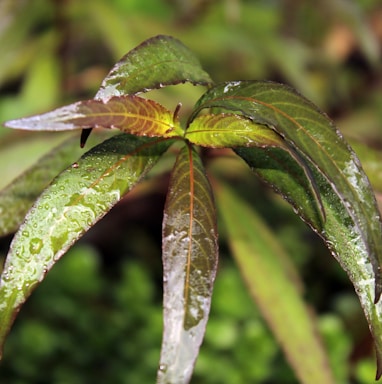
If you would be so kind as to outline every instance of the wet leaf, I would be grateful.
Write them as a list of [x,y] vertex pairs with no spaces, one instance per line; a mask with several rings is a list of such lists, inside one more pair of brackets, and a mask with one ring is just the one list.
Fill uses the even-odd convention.
[[[382,336],[382,328],[381,301],[375,306],[373,302],[374,290],[374,272],[369,257],[367,248],[347,209],[331,185],[316,169],[312,169],[313,174],[325,213],[325,223],[320,231],[313,222],[307,221],[310,226],[321,236],[335,257],[349,276],[354,285],[369,323],[371,331],[375,339],[379,360],[382,353],[382,348],[379,341]],[[274,149],[248,148],[235,148],[236,153],[245,160],[258,175],[269,183],[289,200],[291,198],[298,203],[303,211],[301,217],[305,219],[305,215],[311,210],[314,212],[315,206],[308,207],[313,202],[304,186],[300,168],[293,165],[293,160],[284,152]]]
[[[230,147],[235,149],[238,154],[248,152],[251,161],[256,161],[256,169],[258,174],[289,201],[305,221],[314,223],[315,228],[322,228],[325,215],[319,195],[310,169],[304,160],[285,141],[281,136],[267,126],[255,123],[249,119],[239,115],[221,114],[197,116],[187,128],[185,137],[191,142],[205,147],[222,148]],[[264,167],[268,169],[273,168],[274,172],[264,174],[259,170]],[[284,174],[291,174],[293,178],[284,178]],[[243,156],[245,161],[249,157]],[[249,147],[246,151],[243,147]]]
[[276,83],[243,81],[218,85],[210,90],[200,99],[192,117],[196,116],[202,108],[220,108],[240,113],[257,123],[267,125],[281,135],[291,147],[308,161],[321,194],[326,213],[326,221],[323,231],[311,224],[320,235],[349,276],[359,297],[375,339],[379,362],[378,377],[382,374],[382,331],[381,327],[382,319],[381,303],[374,305],[379,299],[382,289],[381,273],[380,269],[382,257],[382,229],[381,220],[371,187],[358,159],[329,119],[311,103],[288,87]]
[[[292,205],[296,212],[300,217],[317,231],[322,231],[324,227],[324,223],[326,219],[326,213],[322,202],[322,198],[315,181],[312,187],[311,175],[308,179],[307,174],[312,175],[311,170],[308,171],[302,167],[299,162],[286,151],[281,148],[259,148],[255,147],[247,148],[242,148],[238,147],[233,149],[251,168],[256,174]],[[319,201],[316,200],[319,195]]]
[[374,190],[375,191],[382,192],[382,155],[381,151],[359,142],[352,141],[351,143],[352,147],[355,151],[360,159],[363,167],[367,175]]
[[293,268],[283,248],[262,220],[245,202],[223,183],[218,183],[215,190],[220,213],[227,232],[227,237],[234,257],[252,295],[285,353],[287,358],[301,382],[309,384],[334,383],[325,352],[318,336],[317,326],[310,310],[303,301],[300,290],[302,283],[294,279],[299,275],[287,273]]
[[154,89],[161,88],[165,86],[188,82],[195,84],[206,85],[213,83],[209,75],[202,69],[199,61],[191,51],[178,40],[169,36],[160,35],[147,40],[124,56],[112,69],[103,82],[95,98],[105,100],[113,96],[119,96],[144,92]]
[[[85,151],[78,146],[78,138],[72,137],[52,150],[40,159],[31,167],[0,192],[0,237],[17,231],[26,214],[40,194],[57,175],[77,160]],[[96,142],[95,137],[93,137],[92,144]],[[99,141],[99,136],[96,141]]]
[[62,131],[89,128],[115,128],[127,133],[143,136],[147,136],[151,137],[156,136],[169,137],[184,134],[180,126],[178,121],[174,119],[173,114],[157,102],[132,95],[129,96],[113,97],[106,101],[98,100],[89,100],[81,101],[59,108],[47,113],[19,119],[6,122],[4,125],[9,128],[40,131]]
[[164,310],[164,328],[160,364],[157,383],[188,383],[203,339],[210,308],[212,290],[216,272],[218,252],[215,209],[210,185],[206,177],[202,163],[196,151],[189,146],[185,146],[179,154],[171,176],[170,185],[165,210],[163,224]]
[[241,146],[257,146],[266,147],[273,146],[278,147],[283,146],[287,148],[277,133],[265,125],[257,124],[250,120],[239,115],[222,113],[218,114],[201,115],[194,119],[188,127],[186,131],[185,137],[192,143],[206,147],[219,148],[223,148]]
[[149,170],[168,147],[171,142],[156,139],[140,138],[123,134],[114,137],[93,148],[72,166],[58,176],[35,203],[17,232],[11,245],[0,281],[0,342],[2,346],[5,337],[21,305],[27,298],[35,287],[44,279],[45,275],[74,242],[109,211]]

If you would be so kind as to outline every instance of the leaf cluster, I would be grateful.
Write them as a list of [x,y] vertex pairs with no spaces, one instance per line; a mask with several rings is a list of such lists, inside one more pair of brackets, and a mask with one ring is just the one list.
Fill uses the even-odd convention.
[[[94,99],[80,101],[43,114],[6,122],[6,127],[36,131],[55,131],[82,130],[81,143],[83,147],[92,129],[116,129],[122,131],[94,147],[73,162],[73,140],[66,141],[57,151],[63,158],[51,167],[51,172],[61,172],[47,187],[50,177],[38,177],[44,167],[50,167],[51,154],[44,158],[34,167],[4,190],[0,196],[0,208],[4,215],[2,233],[7,234],[19,227],[11,245],[1,278],[0,289],[0,338],[3,342],[20,307],[53,266],[72,245],[143,179],[174,142],[179,143],[171,174],[163,217],[162,236],[164,329],[157,383],[189,383],[207,325],[218,262],[217,208],[229,239],[229,245],[252,295],[287,356],[301,382],[330,383],[334,380],[309,312],[301,297],[299,279],[281,247],[253,210],[226,184],[224,174],[208,174],[201,149],[232,149],[255,173],[292,205],[295,211],[322,239],[348,275],[356,290],[375,340],[378,364],[377,378],[381,376],[382,360],[380,296],[382,292],[382,224],[371,187],[356,155],[330,120],[316,106],[288,86],[272,82],[236,81],[214,84],[192,53],[177,39],[161,35],[146,41],[125,55],[106,76]],[[147,91],[186,82],[207,87],[184,125],[178,117],[179,105],[173,113],[157,102],[144,97]],[[27,196],[23,187],[30,182]],[[301,355],[301,351],[308,348],[310,353]]]

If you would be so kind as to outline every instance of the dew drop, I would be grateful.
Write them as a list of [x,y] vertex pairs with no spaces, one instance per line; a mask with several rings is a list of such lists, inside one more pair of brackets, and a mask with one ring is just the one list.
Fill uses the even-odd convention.
[[79,164],[75,162],[75,163],[72,164],[72,168],[77,169],[79,166]]
[[39,253],[43,245],[42,239],[38,238],[33,238],[30,242],[30,248],[29,246],[30,252],[31,254],[35,254]]

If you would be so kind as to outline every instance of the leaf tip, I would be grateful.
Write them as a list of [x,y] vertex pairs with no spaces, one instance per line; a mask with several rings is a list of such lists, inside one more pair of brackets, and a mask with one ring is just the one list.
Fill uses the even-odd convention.
[[92,130],[92,128],[84,128],[86,129],[82,129],[81,134],[80,143],[80,147],[83,149],[89,136]]
[[377,381],[381,378],[382,374],[382,355],[377,351],[377,358],[376,356],[377,363],[377,367],[375,380]]
[[380,300],[382,293],[382,273],[381,268],[379,265],[374,269],[376,269],[375,276],[375,291],[374,304],[377,304]]

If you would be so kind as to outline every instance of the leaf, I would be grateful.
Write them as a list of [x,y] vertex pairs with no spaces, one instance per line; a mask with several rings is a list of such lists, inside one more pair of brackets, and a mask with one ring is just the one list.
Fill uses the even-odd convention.
[[64,132],[53,134],[45,132],[22,132],[14,130],[13,131],[0,127],[0,160],[1,168],[0,191],[8,185],[17,177],[30,168],[36,161],[69,138],[73,136],[73,132]]
[[361,161],[364,169],[369,179],[374,191],[382,192],[382,155],[381,151],[364,144],[360,142],[355,141],[351,141],[351,145],[357,154]]
[[20,176],[4,189],[0,191],[0,237],[16,231],[26,214],[37,198],[58,173],[62,171],[82,155],[83,151],[79,146],[77,138],[70,138],[42,158],[33,166]]
[[327,383],[334,383],[325,352],[319,339],[317,327],[310,310],[303,301],[299,287],[303,284],[299,281],[294,281],[298,275],[294,272],[292,280],[288,272],[293,268],[284,250],[260,217],[224,183],[218,183],[215,188],[220,214],[227,232],[227,237],[234,257],[248,286],[250,292],[279,342],[295,372],[302,383],[316,384]]
[[96,100],[90,100],[80,101],[54,110],[44,114],[8,121],[4,125],[9,128],[40,131],[60,131],[89,128],[115,128],[127,133],[143,136],[155,136],[170,137],[184,134],[179,124],[178,120],[174,120],[173,114],[157,102],[132,95],[129,96],[113,97],[106,101]]
[[239,115],[233,114],[222,114],[215,114],[201,115],[194,119],[188,127],[186,131],[185,137],[192,143],[206,147],[219,148],[223,148],[241,146],[254,146],[267,147],[272,146],[279,147],[281,146],[287,148],[278,134],[267,126],[253,123],[252,121]]
[[382,285],[380,268],[382,257],[382,231],[381,220],[369,182],[356,156],[329,119],[311,103],[288,87],[276,83],[244,81],[218,85],[203,95],[197,104],[191,120],[204,108],[221,108],[238,112],[257,123],[267,125],[281,135],[292,148],[303,156],[309,164],[321,195],[326,214],[326,222],[322,231],[312,223],[308,223],[322,238],[351,279],[360,300],[373,334],[377,350],[378,367],[377,378],[382,375],[382,303],[376,304],[381,296]]
[[181,83],[189,82],[193,84],[207,85],[212,83],[210,77],[201,67],[199,61],[189,49],[178,40],[169,36],[159,35],[147,40],[124,56],[112,69],[103,81],[101,86],[95,97],[97,99],[106,100],[112,96],[120,96],[130,94],[134,94]]
[[[305,221],[314,223],[315,228],[322,228],[325,214],[311,171],[304,160],[291,148],[287,144],[283,138],[273,130],[266,126],[255,123],[249,119],[239,115],[221,114],[197,116],[187,128],[185,136],[190,142],[206,147],[221,148],[231,147],[240,155],[241,151],[245,152],[244,147],[249,147],[247,151],[257,164],[256,170],[258,174],[289,201]],[[276,173],[262,174],[260,170],[262,167],[275,169]],[[285,179],[284,174],[292,174],[293,178]],[[258,165],[264,158],[264,153],[267,153],[264,163]]]
[[188,383],[203,339],[210,308],[212,290],[216,272],[218,255],[216,220],[216,214],[210,185],[206,177],[201,160],[196,151],[189,146],[184,146],[179,154],[171,176],[170,185],[166,203],[163,224],[164,312],[164,328],[160,364],[158,374],[157,383]]
[[[325,212],[325,222],[322,230],[318,230],[311,221],[307,223],[322,237],[326,244],[342,267],[347,273],[354,286],[359,297],[375,341],[378,354],[378,377],[380,374],[382,347],[380,342],[382,335],[382,315],[379,308],[381,303],[373,305],[374,285],[374,272],[369,260],[368,250],[351,216],[336,192],[330,184],[316,169],[312,170]],[[272,185],[275,189],[287,194],[287,201],[290,194],[292,199],[296,200],[303,210],[302,218],[309,212],[309,206],[312,202],[303,185],[298,182],[301,178],[299,167],[294,167],[292,159],[283,152],[276,149],[242,148],[235,148],[236,153],[245,160],[258,175]],[[310,209],[314,209],[314,205]]]
[[0,344],[3,345],[5,337],[21,305],[44,278],[46,274],[65,252],[93,225],[100,219],[132,188],[140,181],[172,142],[163,140],[143,138],[123,134],[114,137],[95,147],[84,155],[80,160],[57,177],[35,203],[17,232],[11,245],[0,281]]

